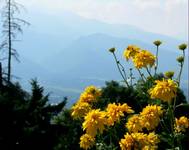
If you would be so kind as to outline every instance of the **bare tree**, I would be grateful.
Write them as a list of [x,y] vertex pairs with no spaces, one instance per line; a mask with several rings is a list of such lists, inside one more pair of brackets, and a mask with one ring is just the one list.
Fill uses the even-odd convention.
[[[18,61],[19,61],[18,56],[19,56],[16,49],[13,48],[13,42],[17,41],[17,34],[19,33],[23,33],[22,26],[23,25],[29,25],[29,23],[24,20],[17,17],[15,16],[18,15],[20,13],[20,9],[25,7],[18,3],[14,0],[4,0],[4,7],[2,8],[2,12],[1,12],[3,20],[2,27],[3,28],[2,32],[3,36],[3,40],[0,47],[5,53],[6,51],[6,59],[8,60],[7,65],[7,80],[10,84],[11,79],[12,61],[12,56]],[[3,59],[5,59],[4,57]]]

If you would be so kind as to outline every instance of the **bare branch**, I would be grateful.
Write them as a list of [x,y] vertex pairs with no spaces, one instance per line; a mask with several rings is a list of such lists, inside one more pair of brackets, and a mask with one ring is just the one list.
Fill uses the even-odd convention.
[[[8,82],[10,82],[11,72],[11,65],[12,55],[19,63],[19,56],[16,49],[13,48],[13,44],[14,42],[18,42],[19,40],[16,39],[18,34],[20,33],[23,34],[22,25],[30,25],[28,22],[15,16],[15,15],[20,13],[20,11],[24,9],[24,6],[16,2],[16,0],[4,0],[5,6],[4,4],[3,8],[1,12],[1,15],[3,19],[3,23],[2,25],[3,29],[2,32],[2,36],[4,39],[4,40],[0,46],[0,51],[1,53],[6,52],[6,54],[8,58],[8,63],[7,74]],[[6,57],[4,57],[0,59],[1,61],[4,60],[5,60]]]

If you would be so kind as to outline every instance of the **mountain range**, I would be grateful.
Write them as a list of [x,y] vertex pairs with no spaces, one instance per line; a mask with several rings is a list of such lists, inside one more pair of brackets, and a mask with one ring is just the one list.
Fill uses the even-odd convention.
[[[116,53],[121,62],[123,63],[127,71],[132,67],[132,63],[127,63],[122,56],[123,51],[128,45],[132,44],[137,45],[143,49],[149,50],[155,54],[156,48],[153,44],[153,41],[159,39],[164,43],[160,46],[159,55],[160,62],[159,66],[159,70],[163,72],[173,70],[178,74],[179,67],[176,61],[177,56],[183,54],[177,49],[178,45],[187,41],[182,41],[168,36],[152,33],[142,30],[139,28],[128,25],[112,24],[96,21],[98,20],[91,20],[66,12],[57,16],[55,15],[45,14],[33,12],[32,16],[37,13],[35,18],[28,18],[31,25],[30,27],[24,29],[24,34],[20,36],[21,42],[15,43],[15,45],[20,55],[20,63],[14,62],[13,61],[14,75],[21,77],[18,79],[26,89],[29,89],[29,80],[36,77],[39,81],[46,89],[46,93],[50,93],[51,102],[55,103],[61,101],[64,96],[68,96],[70,106],[75,101],[76,101],[80,93],[84,88],[84,87],[92,84],[100,87],[104,85],[105,81],[114,80],[119,80],[121,79],[112,56],[108,51],[109,48],[114,47],[117,49]],[[184,66],[182,86],[186,92],[188,84],[188,57]]]

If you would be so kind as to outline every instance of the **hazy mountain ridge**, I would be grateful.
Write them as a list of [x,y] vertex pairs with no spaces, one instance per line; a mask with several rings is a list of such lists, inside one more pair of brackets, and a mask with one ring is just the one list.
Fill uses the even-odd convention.
[[[177,48],[178,45],[183,42],[167,36],[146,32],[138,28],[127,25],[118,25],[108,24],[71,15],[63,15],[63,18],[55,18],[44,16],[42,20],[38,20],[38,24],[34,24],[31,28],[26,29],[22,38],[24,40],[16,45],[20,54],[21,63],[15,66],[15,75],[22,77],[22,83],[24,83],[32,78],[37,77],[41,83],[47,90],[47,92],[53,92],[53,96],[57,95],[62,96],[70,96],[74,99],[78,96],[80,91],[86,86],[92,84],[99,86],[104,85],[104,82],[108,80],[119,80],[120,76],[117,70],[112,56],[107,50],[112,47],[117,47],[117,56],[121,59],[128,70],[132,65],[126,64],[122,56],[123,50],[130,44],[134,44],[140,46],[141,48],[149,50],[155,54],[156,49],[152,42],[157,39],[163,40],[163,44],[160,48],[160,61],[159,70],[163,71],[173,70],[177,71],[179,67],[176,61],[176,57],[181,54]],[[188,80],[187,66],[185,62],[183,77],[184,80]],[[25,57],[29,62],[27,64]],[[37,18],[41,18],[38,14]]]

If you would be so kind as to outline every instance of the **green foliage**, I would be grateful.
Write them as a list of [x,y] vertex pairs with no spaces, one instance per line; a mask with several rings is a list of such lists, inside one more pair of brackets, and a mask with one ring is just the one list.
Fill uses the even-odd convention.
[[142,109],[142,105],[144,105],[144,104],[139,98],[140,96],[138,92],[133,88],[128,88],[123,85],[120,85],[118,82],[114,81],[109,81],[111,82],[106,82],[106,87],[103,87],[102,90],[102,95],[99,102],[95,105],[98,105],[97,108],[104,108],[110,103],[116,102],[117,103],[126,103],[134,109],[138,111],[140,111]]
[[56,143],[56,139],[53,138],[55,135],[54,131],[57,130],[51,125],[50,121],[52,117],[60,112],[66,103],[66,99],[59,104],[55,106],[51,106],[48,102],[48,95],[44,96],[43,93],[43,88],[38,84],[36,80],[31,80],[32,89],[32,93],[30,94],[23,90],[21,88],[19,84],[11,84],[3,85],[0,91],[0,116],[1,120],[0,129],[0,149],[25,149],[29,150],[38,149],[52,149],[55,143]]
[[77,149],[81,149],[79,147],[79,142],[80,136],[82,133],[81,122],[73,119],[71,116],[70,110],[66,109],[63,110],[63,111],[52,119],[52,124],[57,127],[58,127],[56,132],[57,132],[56,138],[58,139],[57,143],[54,148],[54,150],[73,149],[73,150]]

